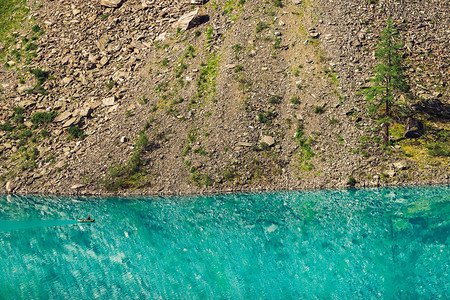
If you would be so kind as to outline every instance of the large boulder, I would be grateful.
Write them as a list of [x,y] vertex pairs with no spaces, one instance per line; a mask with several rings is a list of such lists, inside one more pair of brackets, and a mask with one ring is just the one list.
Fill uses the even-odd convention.
[[422,121],[419,120],[411,117],[412,118],[408,118],[406,123],[404,136],[406,137],[404,138],[417,138],[423,135],[424,133],[424,127]]
[[195,10],[180,17],[178,21],[174,23],[173,27],[176,28],[181,28],[181,30],[187,30],[197,25],[200,19],[200,11],[199,9],[195,9]]

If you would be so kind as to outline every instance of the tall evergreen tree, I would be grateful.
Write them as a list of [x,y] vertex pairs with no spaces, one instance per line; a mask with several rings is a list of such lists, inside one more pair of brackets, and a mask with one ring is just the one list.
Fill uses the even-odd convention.
[[392,120],[391,116],[392,108],[400,93],[409,91],[409,88],[404,73],[402,54],[400,50],[403,46],[403,42],[399,39],[399,35],[390,16],[387,21],[386,26],[382,33],[380,40],[375,53],[376,58],[379,62],[372,72],[376,75],[371,81],[373,85],[364,91],[367,100],[374,104],[368,109],[372,113],[381,113],[379,121],[383,126],[383,137],[385,146],[389,144],[389,127]]

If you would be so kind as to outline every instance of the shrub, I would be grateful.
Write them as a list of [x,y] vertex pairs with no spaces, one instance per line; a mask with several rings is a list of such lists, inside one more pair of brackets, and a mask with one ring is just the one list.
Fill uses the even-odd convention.
[[49,72],[45,71],[44,71],[41,69],[30,69],[29,72],[34,75],[39,84],[43,84],[49,77]]
[[40,131],[40,136],[43,138],[50,137],[50,132],[48,130],[44,129]]
[[36,33],[40,31],[40,26],[39,25],[35,25],[32,27],[32,31]]
[[267,143],[263,142],[260,143],[260,148],[263,150],[268,150],[270,147]]
[[140,133],[131,157],[126,165],[115,165],[110,168],[110,172],[104,182],[105,187],[109,190],[112,191],[116,190],[120,188],[125,188],[131,185],[140,186],[144,184],[148,183],[146,176],[148,174],[141,170],[142,161],[141,158],[143,154],[148,146],[149,141],[147,136],[142,130]]
[[314,112],[317,114],[322,114],[325,110],[325,106],[315,106],[314,108]]
[[53,121],[54,117],[55,118],[57,114],[56,110],[51,112],[36,112],[36,113],[32,115],[31,119],[30,119],[32,123],[38,125],[42,124],[45,125]]
[[194,58],[195,56],[195,48],[191,45],[189,44],[186,51],[185,56],[185,58]]
[[241,65],[237,65],[236,67],[235,65],[234,72],[235,73],[237,73],[243,70],[243,66]]
[[32,94],[39,93],[43,95],[47,95],[49,93],[42,86],[42,85],[49,77],[49,72],[45,71],[41,69],[30,69],[29,72],[34,75],[37,81],[36,85],[32,88],[34,89],[27,90],[27,94],[28,93]]
[[348,185],[351,187],[354,187],[357,182],[355,178],[351,175],[349,177],[348,175],[347,184]]
[[0,130],[3,131],[12,131],[14,128],[15,127],[8,122],[7,122],[3,124],[0,124]]
[[16,124],[20,124],[23,123],[24,118],[23,116],[24,110],[25,112],[24,108],[20,107],[14,107],[13,110],[13,114],[12,119],[14,120]]
[[106,84],[107,89],[109,89],[113,88],[115,84],[114,80],[109,80]]
[[235,44],[232,48],[234,50],[235,58],[238,59],[239,59],[239,55],[241,51],[243,48],[243,46],[239,44]]
[[19,135],[20,140],[21,139],[25,139],[31,137],[33,134],[31,130],[27,129],[23,130]]
[[259,33],[261,32],[269,27],[266,23],[263,22],[259,22],[256,27],[256,32]]
[[274,95],[270,97],[268,101],[271,104],[277,104],[281,103],[282,97],[278,95]]
[[84,130],[80,128],[77,126],[72,126],[68,129],[69,139],[79,139],[77,138],[83,139],[85,137]]
[[273,46],[275,50],[276,49],[279,49],[281,44],[281,39],[277,38],[276,38]]
[[37,45],[33,43],[30,43],[25,46],[25,51],[30,51],[37,50],[38,46]]
[[282,1],[280,0],[273,0],[275,8],[276,7],[282,7]]
[[275,114],[275,113],[269,110],[270,111],[259,113],[258,116],[258,121],[265,124],[270,124],[272,119],[274,119],[276,115]]
[[300,104],[300,102],[299,97],[294,97],[290,99],[290,102],[296,105]]

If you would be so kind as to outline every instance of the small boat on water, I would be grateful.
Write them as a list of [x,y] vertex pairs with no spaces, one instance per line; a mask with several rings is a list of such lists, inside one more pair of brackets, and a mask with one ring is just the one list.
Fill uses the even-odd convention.
[[89,216],[85,219],[78,219],[77,221],[80,223],[91,223],[95,222],[95,219],[91,219],[90,215],[87,215]]
[[77,221],[80,223],[91,223],[95,222],[95,219],[78,219]]

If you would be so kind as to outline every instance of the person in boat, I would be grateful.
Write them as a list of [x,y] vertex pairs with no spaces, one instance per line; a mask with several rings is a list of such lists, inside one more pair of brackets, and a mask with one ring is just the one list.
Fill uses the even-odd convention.
[[91,220],[90,216],[89,214],[86,220]]

